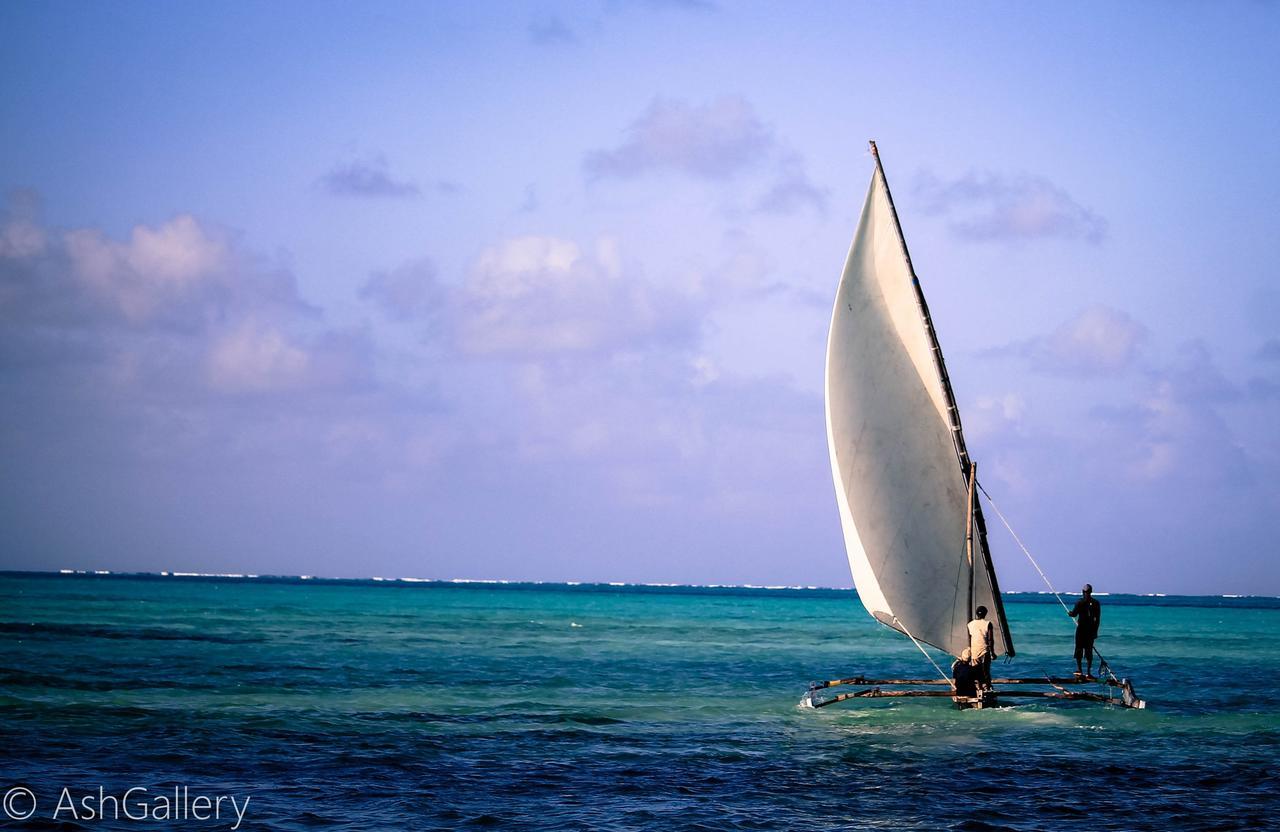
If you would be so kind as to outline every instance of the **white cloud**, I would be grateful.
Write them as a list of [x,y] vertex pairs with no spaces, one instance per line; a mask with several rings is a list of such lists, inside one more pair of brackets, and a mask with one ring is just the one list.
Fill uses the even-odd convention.
[[1092,371],[1113,372],[1129,366],[1147,336],[1146,329],[1122,311],[1097,305],[1086,309],[1057,329],[1041,343],[1036,359],[1049,368],[1088,372]]
[[[700,326],[711,300],[707,286],[673,289],[643,275],[615,240],[530,236],[501,240],[484,250],[465,273],[440,277],[423,260],[368,281],[366,299],[417,318],[438,313],[440,337],[424,344],[392,331],[380,351],[370,331],[336,331],[300,299],[288,272],[244,252],[233,237],[192,219],[143,227],[119,239],[94,228],[68,233],[44,227],[45,249],[21,260],[10,250],[0,264],[0,367],[23,402],[0,415],[0,440],[18,477],[35,473],[60,486],[60,511],[130,517],[97,541],[114,557],[141,538],[187,547],[187,558],[211,557],[249,545],[295,549],[314,561],[317,542],[345,550],[369,544],[445,551],[461,547],[562,546],[571,554],[623,536],[638,553],[654,549],[644,534],[731,547],[761,535],[794,546],[793,518],[823,512],[822,486],[796,458],[824,465],[819,401],[775,379],[743,381],[702,348]],[[503,524],[488,523],[494,501],[513,507]],[[197,514],[134,507],[202,504]],[[757,283],[746,264],[735,264],[736,279]]]
[[221,392],[234,393],[266,392],[294,388],[302,384],[310,367],[310,357],[304,349],[292,342],[277,328],[246,322],[236,328],[217,337],[211,345],[206,364],[207,377],[212,388]]
[[46,241],[38,255],[32,247],[0,254],[0,341],[26,365],[77,372],[77,384],[169,400],[213,394],[328,388],[367,377],[368,350],[360,334],[335,332],[318,325],[313,309],[298,297],[292,276],[236,249],[230,236],[184,214],[157,226],[137,225],[124,240],[113,239],[99,229],[50,230],[37,227],[25,236],[37,234]]
[[123,259],[137,275],[156,282],[183,284],[198,280],[220,266],[226,260],[227,252],[225,244],[209,235],[191,215],[183,214],[156,228],[140,225],[133,228],[129,245],[122,250]]
[[980,439],[993,435],[997,436],[1020,430],[1027,403],[1024,397],[1017,393],[1007,392],[999,395],[978,396],[974,407],[965,409],[964,414],[965,433],[971,439]]
[[97,229],[80,229],[67,232],[62,239],[72,266],[73,275],[132,322],[141,322],[151,317],[160,307],[187,299],[195,288],[229,263],[228,249],[224,241],[209,233],[190,215],[181,215],[157,227],[135,226],[127,242],[114,242]]

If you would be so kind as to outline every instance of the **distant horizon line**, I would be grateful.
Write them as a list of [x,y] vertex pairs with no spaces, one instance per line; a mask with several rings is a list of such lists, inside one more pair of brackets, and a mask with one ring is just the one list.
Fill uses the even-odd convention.
[[[736,584],[732,583],[692,583],[572,580],[447,578],[365,576],[326,576],[274,573],[216,573],[167,570],[155,571],[76,569],[63,568],[55,570],[0,569],[0,575],[73,576],[104,577],[142,577],[188,579],[203,579],[346,582],[464,585],[516,585],[579,586],[714,589],[739,589],[781,591],[825,591],[858,593],[855,586]],[[1122,596],[1157,598],[1168,597],[1251,598],[1280,599],[1280,595],[1221,593],[1194,595],[1159,592],[1093,592],[1097,597]],[[1064,591],[1056,593],[1049,590],[1002,590],[1000,595],[1077,596],[1079,592]]]

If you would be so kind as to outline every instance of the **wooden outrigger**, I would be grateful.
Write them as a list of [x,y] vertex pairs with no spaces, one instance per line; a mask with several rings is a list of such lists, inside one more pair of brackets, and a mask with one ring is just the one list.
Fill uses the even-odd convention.
[[[891,697],[949,697],[959,709],[979,709],[999,706],[1001,698],[1039,698],[1098,702],[1127,708],[1144,709],[1147,703],[1137,696],[1130,681],[1126,679],[1083,677],[999,678],[992,679],[992,687],[972,696],[956,696],[951,682],[939,679],[873,679],[858,676],[843,679],[813,682],[801,702],[806,706],[816,708],[852,699]],[[864,688],[820,699],[815,692],[839,686],[858,686]],[[1065,686],[1077,686],[1097,683],[1106,689],[1106,694],[1080,690],[1069,690]],[[1010,690],[1006,687],[1015,685],[1038,686],[1037,690]],[[949,690],[934,690],[929,687],[947,687]],[[887,690],[882,686],[895,686]]]

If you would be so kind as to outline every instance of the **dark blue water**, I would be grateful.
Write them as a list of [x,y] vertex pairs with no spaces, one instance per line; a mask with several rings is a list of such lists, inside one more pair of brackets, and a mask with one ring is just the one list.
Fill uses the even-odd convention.
[[[58,801],[135,791],[131,811],[155,813],[162,794],[248,797],[240,829],[1057,829],[1280,829],[1280,603],[1274,599],[1105,596],[1101,649],[1151,704],[1144,712],[1073,702],[960,712],[943,700],[877,700],[807,710],[796,706],[809,680],[862,673],[929,677],[932,669],[910,642],[873,622],[848,591],[534,585],[471,585],[8,574],[0,583],[0,789],[29,788],[38,804],[21,829],[232,828],[239,818],[229,810],[208,821],[73,817]],[[1071,623],[1051,596],[1011,595],[1005,600],[1020,657],[996,675],[1063,674],[1073,669]]]

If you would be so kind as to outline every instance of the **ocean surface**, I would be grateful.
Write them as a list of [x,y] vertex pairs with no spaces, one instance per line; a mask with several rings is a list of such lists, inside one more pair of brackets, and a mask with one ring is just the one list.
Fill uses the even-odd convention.
[[[1086,703],[1034,704],[962,713],[944,699],[879,699],[808,709],[797,706],[810,680],[865,674],[929,677],[934,671],[909,641],[872,621],[851,591],[543,584],[471,584],[0,573],[0,790],[20,829],[328,829],[744,830],[801,829],[1280,829],[1280,601],[1270,598],[1103,596],[1102,652],[1150,704],[1144,712]],[[1069,675],[1073,625],[1051,595],[1009,594],[1005,601],[1019,656],[995,675]],[[244,813],[193,821],[191,795],[235,797]],[[131,820],[110,805],[131,788]]]

